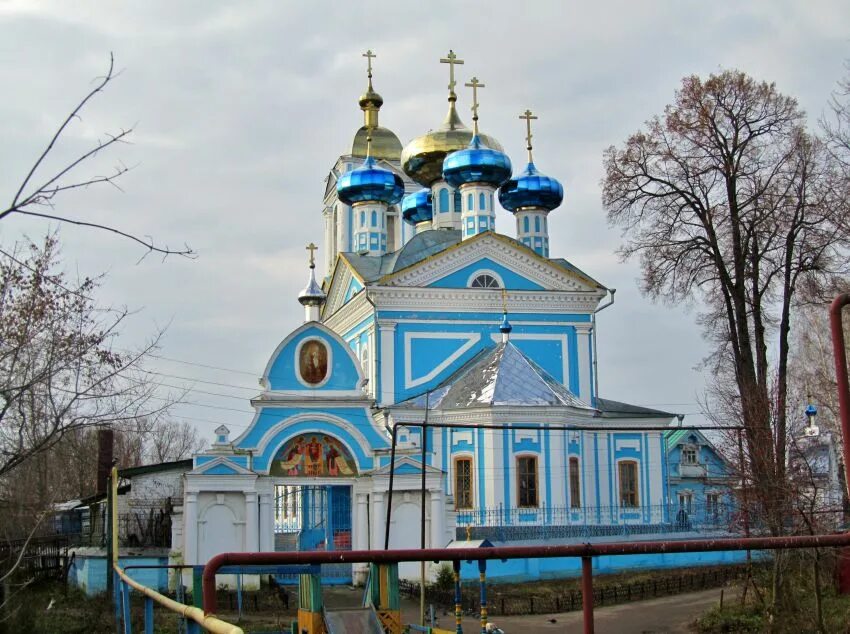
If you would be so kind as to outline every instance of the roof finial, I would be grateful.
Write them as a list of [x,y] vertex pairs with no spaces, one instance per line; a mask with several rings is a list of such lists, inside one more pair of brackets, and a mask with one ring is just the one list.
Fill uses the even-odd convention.
[[480,83],[477,77],[473,77],[470,82],[465,83],[465,87],[472,87],[473,101],[471,108],[473,115],[473,133],[474,137],[477,137],[479,133],[478,120],[478,110],[479,106],[477,92],[478,88],[482,88],[486,86],[482,83]]
[[533,164],[532,151],[532,143],[531,120],[535,120],[539,118],[531,113],[533,112],[528,109],[518,118],[526,120],[527,133],[526,138],[528,157],[528,162]]
[[509,336],[512,330],[512,327],[508,319],[507,310],[507,292],[505,288],[501,288],[501,293],[502,297],[503,317],[499,329],[502,334],[502,342],[506,344],[509,340]]
[[456,101],[457,97],[454,91],[456,85],[454,69],[454,65],[463,65],[464,61],[458,58],[451,48],[446,58],[441,58],[439,62],[449,64],[450,72],[450,80],[448,85],[449,93],[449,101]]
[[372,59],[377,56],[371,50],[367,50],[366,53],[362,54],[363,57],[367,58],[367,68],[368,86],[368,90],[371,91],[373,90],[372,83]]
[[310,252],[309,261],[309,269],[315,269],[315,251],[319,248],[312,242],[305,248]]

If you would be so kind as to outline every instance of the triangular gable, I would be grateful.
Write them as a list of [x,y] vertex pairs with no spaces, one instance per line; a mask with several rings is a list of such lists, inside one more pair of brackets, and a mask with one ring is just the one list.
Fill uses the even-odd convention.
[[340,253],[337,257],[328,282],[326,290],[327,299],[323,308],[323,318],[333,314],[348,301],[352,297],[346,297],[353,281],[355,281],[362,286],[366,283],[344,255],[344,253]]
[[[394,473],[397,475],[404,475],[421,474],[421,461],[412,458],[407,455],[402,457],[397,457],[395,461],[395,468]],[[372,471],[372,475],[390,475],[390,465],[388,464]],[[441,469],[426,464],[426,474],[437,475],[444,473]]]
[[[587,292],[600,290],[599,284],[575,271],[568,270],[552,262],[511,238],[490,232],[485,232],[463,241],[404,269],[385,276],[378,281],[380,285],[425,287],[441,285],[441,280],[449,280],[448,284],[454,287],[467,287],[468,277],[474,273],[473,269],[478,266],[482,271],[495,265],[503,271],[508,271],[520,288]],[[503,280],[508,288],[512,287],[508,280]]]
[[235,463],[223,456],[219,456],[214,459],[202,464],[191,471],[192,475],[256,475],[255,473]]
[[324,200],[327,201],[331,197],[336,195],[337,173],[333,170],[331,170],[328,175],[326,179],[326,189],[324,195]]

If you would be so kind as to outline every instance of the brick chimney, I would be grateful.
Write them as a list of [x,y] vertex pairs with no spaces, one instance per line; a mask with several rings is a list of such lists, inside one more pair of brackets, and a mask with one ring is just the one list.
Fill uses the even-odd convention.
[[99,428],[97,431],[98,444],[97,467],[97,475],[96,490],[97,494],[105,494],[107,491],[107,481],[110,475],[113,459],[114,433],[111,428]]

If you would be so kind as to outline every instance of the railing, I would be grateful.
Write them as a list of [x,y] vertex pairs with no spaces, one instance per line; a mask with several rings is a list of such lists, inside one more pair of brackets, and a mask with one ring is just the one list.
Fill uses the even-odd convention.
[[61,535],[55,536],[34,537],[28,540],[23,539],[0,543],[0,574],[12,569],[20,557],[20,561],[15,570],[16,574],[29,577],[42,578],[57,578],[64,575],[68,559],[68,539]]

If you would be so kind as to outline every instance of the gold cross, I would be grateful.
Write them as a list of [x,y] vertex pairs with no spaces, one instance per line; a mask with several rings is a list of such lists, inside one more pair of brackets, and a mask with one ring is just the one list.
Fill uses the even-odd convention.
[[507,314],[507,292],[505,288],[502,288],[501,292],[502,300],[503,314]]
[[478,77],[473,77],[470,82],[465,83],[465,87],[471,87],[473,92],[473,103],[471,107],[473,114],[474,135],[478,135],[478,106],[479,108],[477,93],[477,89],[485,87],[485,85],[479,82]]
[[450,68],[450,80],[448,87],[451,95],[454,95],[454,88],[456,84],[454,73],[454,65],[463,65],[464,61],[458,58],[451,48],[447,58],[441,58],[439,62],[449,64]]
[[372,77],[372,59],[377,56],[371,50],[367,50],[367,52],[361,55],[367,59],[367,75],[370,80]]
[[532,143],[531,120],[535,120],[539,118],[532,113],[528,108],[523,114],[519,116],[520,119],[524,119],[526,121],[527,133],[526,139],[527,143],[527,148],[529,160],[529,163],[533,162],[532,159]]
[[315,244],[311,242],[306,248],[306,250],[310,251],[310,261],[309,259],[310,268],[315,268],[315,263],[314,252],[319,249]]

